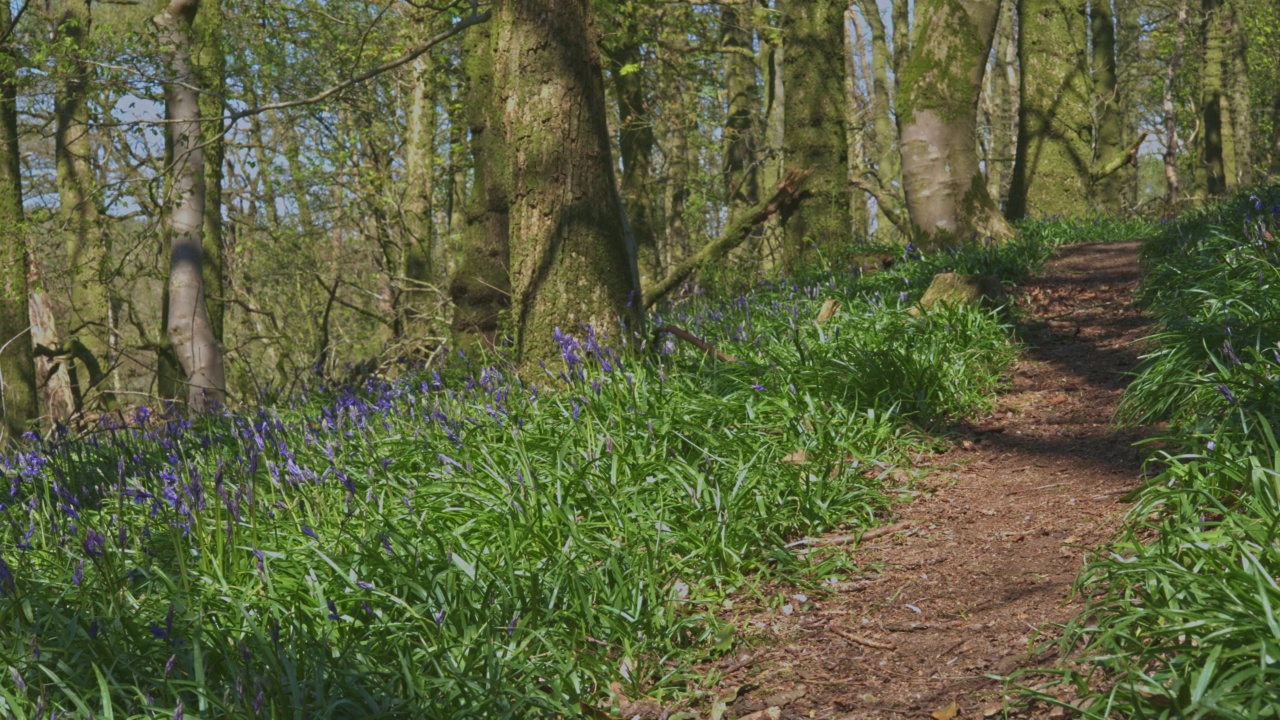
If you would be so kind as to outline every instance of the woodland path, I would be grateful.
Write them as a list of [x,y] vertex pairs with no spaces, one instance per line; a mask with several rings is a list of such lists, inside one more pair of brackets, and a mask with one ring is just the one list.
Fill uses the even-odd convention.
[[[1024,354],[1014,369],[1012,388],[999,399],[997,413],[962,432],[963,440],[947,453],[922,458],[913,471],[926,471],[916,501],[899,506],[900,519],[912,528],[865,543],[850,554],[860,570],[819,598],[793,600],[789,609],[741,608],[733,614],[766,642],[750,643],[719,664],[725,676],[717,689],[736,698],[724,717],[878,719],[948,717],[951,703],[958,718],[1002,717],[1001,684],[986,677],[1052,661],[1052,656],[1030,657],[1030,641],[1043,628],[1042,640],[1079,611],[1081,603],[1071,597],[1072,583],[1088,552],[1110,538],[1126,508],[1120,497],[1138,484],[1141,468],[1132,433],[1116,433],[1109,422],[1140,350],[1133,343],[1148,331],[1145,317],[1131,305],[1139,273],[1137,243],[1068,246],[1020,291],[1018,300],[1028,312],[1021,328]],[[1013,717],[1061,717],[1063,711],[1032,707],[1009,712]]]

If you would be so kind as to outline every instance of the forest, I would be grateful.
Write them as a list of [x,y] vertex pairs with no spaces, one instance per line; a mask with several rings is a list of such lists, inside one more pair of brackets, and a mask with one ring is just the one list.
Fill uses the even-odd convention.
[[0,716],[7,718],[907,718],[1259,718],[1280,714],[1280,441],[1280,184],[1280,4],[1269,0],[8,0],[0,3],[0,488]]

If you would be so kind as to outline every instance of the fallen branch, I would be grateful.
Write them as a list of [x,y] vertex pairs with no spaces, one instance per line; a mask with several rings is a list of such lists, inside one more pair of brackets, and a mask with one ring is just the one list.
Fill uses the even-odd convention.
[[1149,133],[1143,132],[1136,142],[1122,155],[1116,157],[1102,167],[1091,173],[1091,180],[1097,181],[1105,178],[1113,174],[1129,164],[1136,164],[1140,147]]
[[876,528],[854,535],[838,536],[830,538],[805,538],[788,544],[787,548],[804,547],[820,547],[841,545],[875,539],[887,535],[910,529],[913,524],[911,521],[904,521],[893,525]]
[[895,644],[877,641],[863,636],[855,634],[833,627],[829,628],[833,633],[849,642],[876,649],[891,650],[896,650]]
[[721,236],[678,264],[663,278],[644,291],[643,304],[647,309],[677,287],[689,276],[703,265],[722,258],[748,238],[753,228],[786,207],[800,200],[799,189],[810,174],[804,170],[793,170],[780,181],[772,196],[742,214],[730,223]]
[[706,353],[712,355],[718,360],[729,363],[737,363],[738,359],[734,356],[721,351],[709,343],[697,337],[688,331],[676,326],[667,324],[655,329],[655,333],[665,332],[677,337],[697,347]]

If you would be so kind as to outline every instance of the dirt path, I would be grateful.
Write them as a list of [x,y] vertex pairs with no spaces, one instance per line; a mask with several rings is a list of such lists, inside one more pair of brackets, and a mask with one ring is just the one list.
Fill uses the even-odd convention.
[[[821,599],[793,598],[787,607],[755,610],[744,618],[755,632],[776,638],[725,660],[719,691],[738,696],[724,717],[778,718],[927,718],[956,702],[959,719],[999,715],[1000,684],[984,677],[1036,663],[1028,654],[1029,642],[1038,629],[1068,620],[1080,609],[1068,596],[1087,549],[1107,541],[1125,507],[1119,498],[1136,484],[1140,470],[1132,436],[1113,433],[1108,424],[1139,350],[1131,342],[1145,334],[1145,319],[1129,304],[1138,276],[1137,243],[1081,245],[1064,249],[1040,276],[1025,286],[1022,300],[1034,319],[1023,326],[1024,356],[1016,367],[1012,390],[1001,398],[997,413],[971,429],[960,447],[921,462],[931,470],[920,497],[900,510],[914,529],[864,544],[853,556],[860,572]],[[1059,716],[1046,710],[1030,710],[1022,716]]]

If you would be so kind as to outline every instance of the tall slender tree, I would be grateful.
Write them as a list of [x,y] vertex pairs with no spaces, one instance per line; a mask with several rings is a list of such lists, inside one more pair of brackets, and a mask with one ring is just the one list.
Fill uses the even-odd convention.
[[1218,196],[1227,191],[1227,177],[1224,156],[1224,125],[1223,121],[1225,41],[1223,26],[1223,0],[1203,0],[1200,30],[1204,49],[1200,86],[1201,158],[1196,177],[1196,188],[1199,195]]
[[638,273],[625,241],[619,195],[615,183],[604,95],[602,65],[590,0],[499,0],[494,13],[495,77],[510,175],[510,244],[512,303],[516,350],[523,365],[556,358],[561,351],[552,335],[555,327],[569,333],[589,325],[603,331],[615,326],[620,317],[639,322]]
[[1092,47],[1093,90],[1097,107],[1095,113],[1097,120],[1092,171],[1095,176],[1091,196],[1100,209],[1114,213],[1121,209],[1126,198],[1125,188],[1127,179],[1116,164],[1127,155],[1125,140],[1123,106],[1117,74],[1116,29],[1110,2],[1091,2],[1089,6]]
[[[29,335],[29,315],[27,275],[27,260],[17,126],[16,79],[19,61],[10,35],[0,41],[0,449],[10,440],[21,434],[38,414],[33,344]],[[12,19],[8,3],[0,3],[0,28],[9,28]]]
[[786,56],[782,67],[787,96],[785,112],[785,161],[788,168],[811,171],[805,193],[807,198],[797,211],[789,213],[783,219],[786,241],[785,258],[788,263],[794,262],[811,247],[827,250],[846,243],[852,231],[847,163],[848,143],[843,99],[845,95],[845,63],[841,49],[844,44],[844,3],[833,0],[789,0],[783,4],[782,35]]
[[986,236],[1005,240],[1012,232],[987,192],[985,179],[978,164],[976,122],[981,87],[994,37],[999,9],[999,0],[920,0],[916,6],[916,41],[902,72],[897,107],[904,187],[911,222],[920,240],[932,244],[952,244]]
[[187,404],[193,412],[207,411],[224,403],[226,386],[222,350],[211,325],[204,293],[203,259],[204,249],[202,239],[206,201],[204,149],[200,104],[200,90],[192,56],[193,28],[201,0],[161,0],[162,4],[155,18],[167,70],[165,89],[166,112],[171,124],[170,135],[173,147],[168,219],[171,245],[168,282],[167,335],[180,364],[187,391]]
[[222,124],[223,106],[226,94],[226,57],[223,38],[222,0],[201,0],[193,26],[193,43],[192,58],[195,75],[201,89],[200,101],[204,163],[205,204],[202,233],[203,263],[202,268],[206,299],[212,332],[219,343],[224,341],[225,289],[223,249],[223,181],[226,147]]
[[742,5],[722,5],[720,17],[721,46],[724,51],[725,88],[727,93],[727,114],[724,130],[724,177],[729,217],[734,218],[742,211],[753,206],[758,200],[760,187],[757,158],[760,98],[756,77],[757,71],[753,46],[754,33],[751,21],[753,2],[749,0]]

